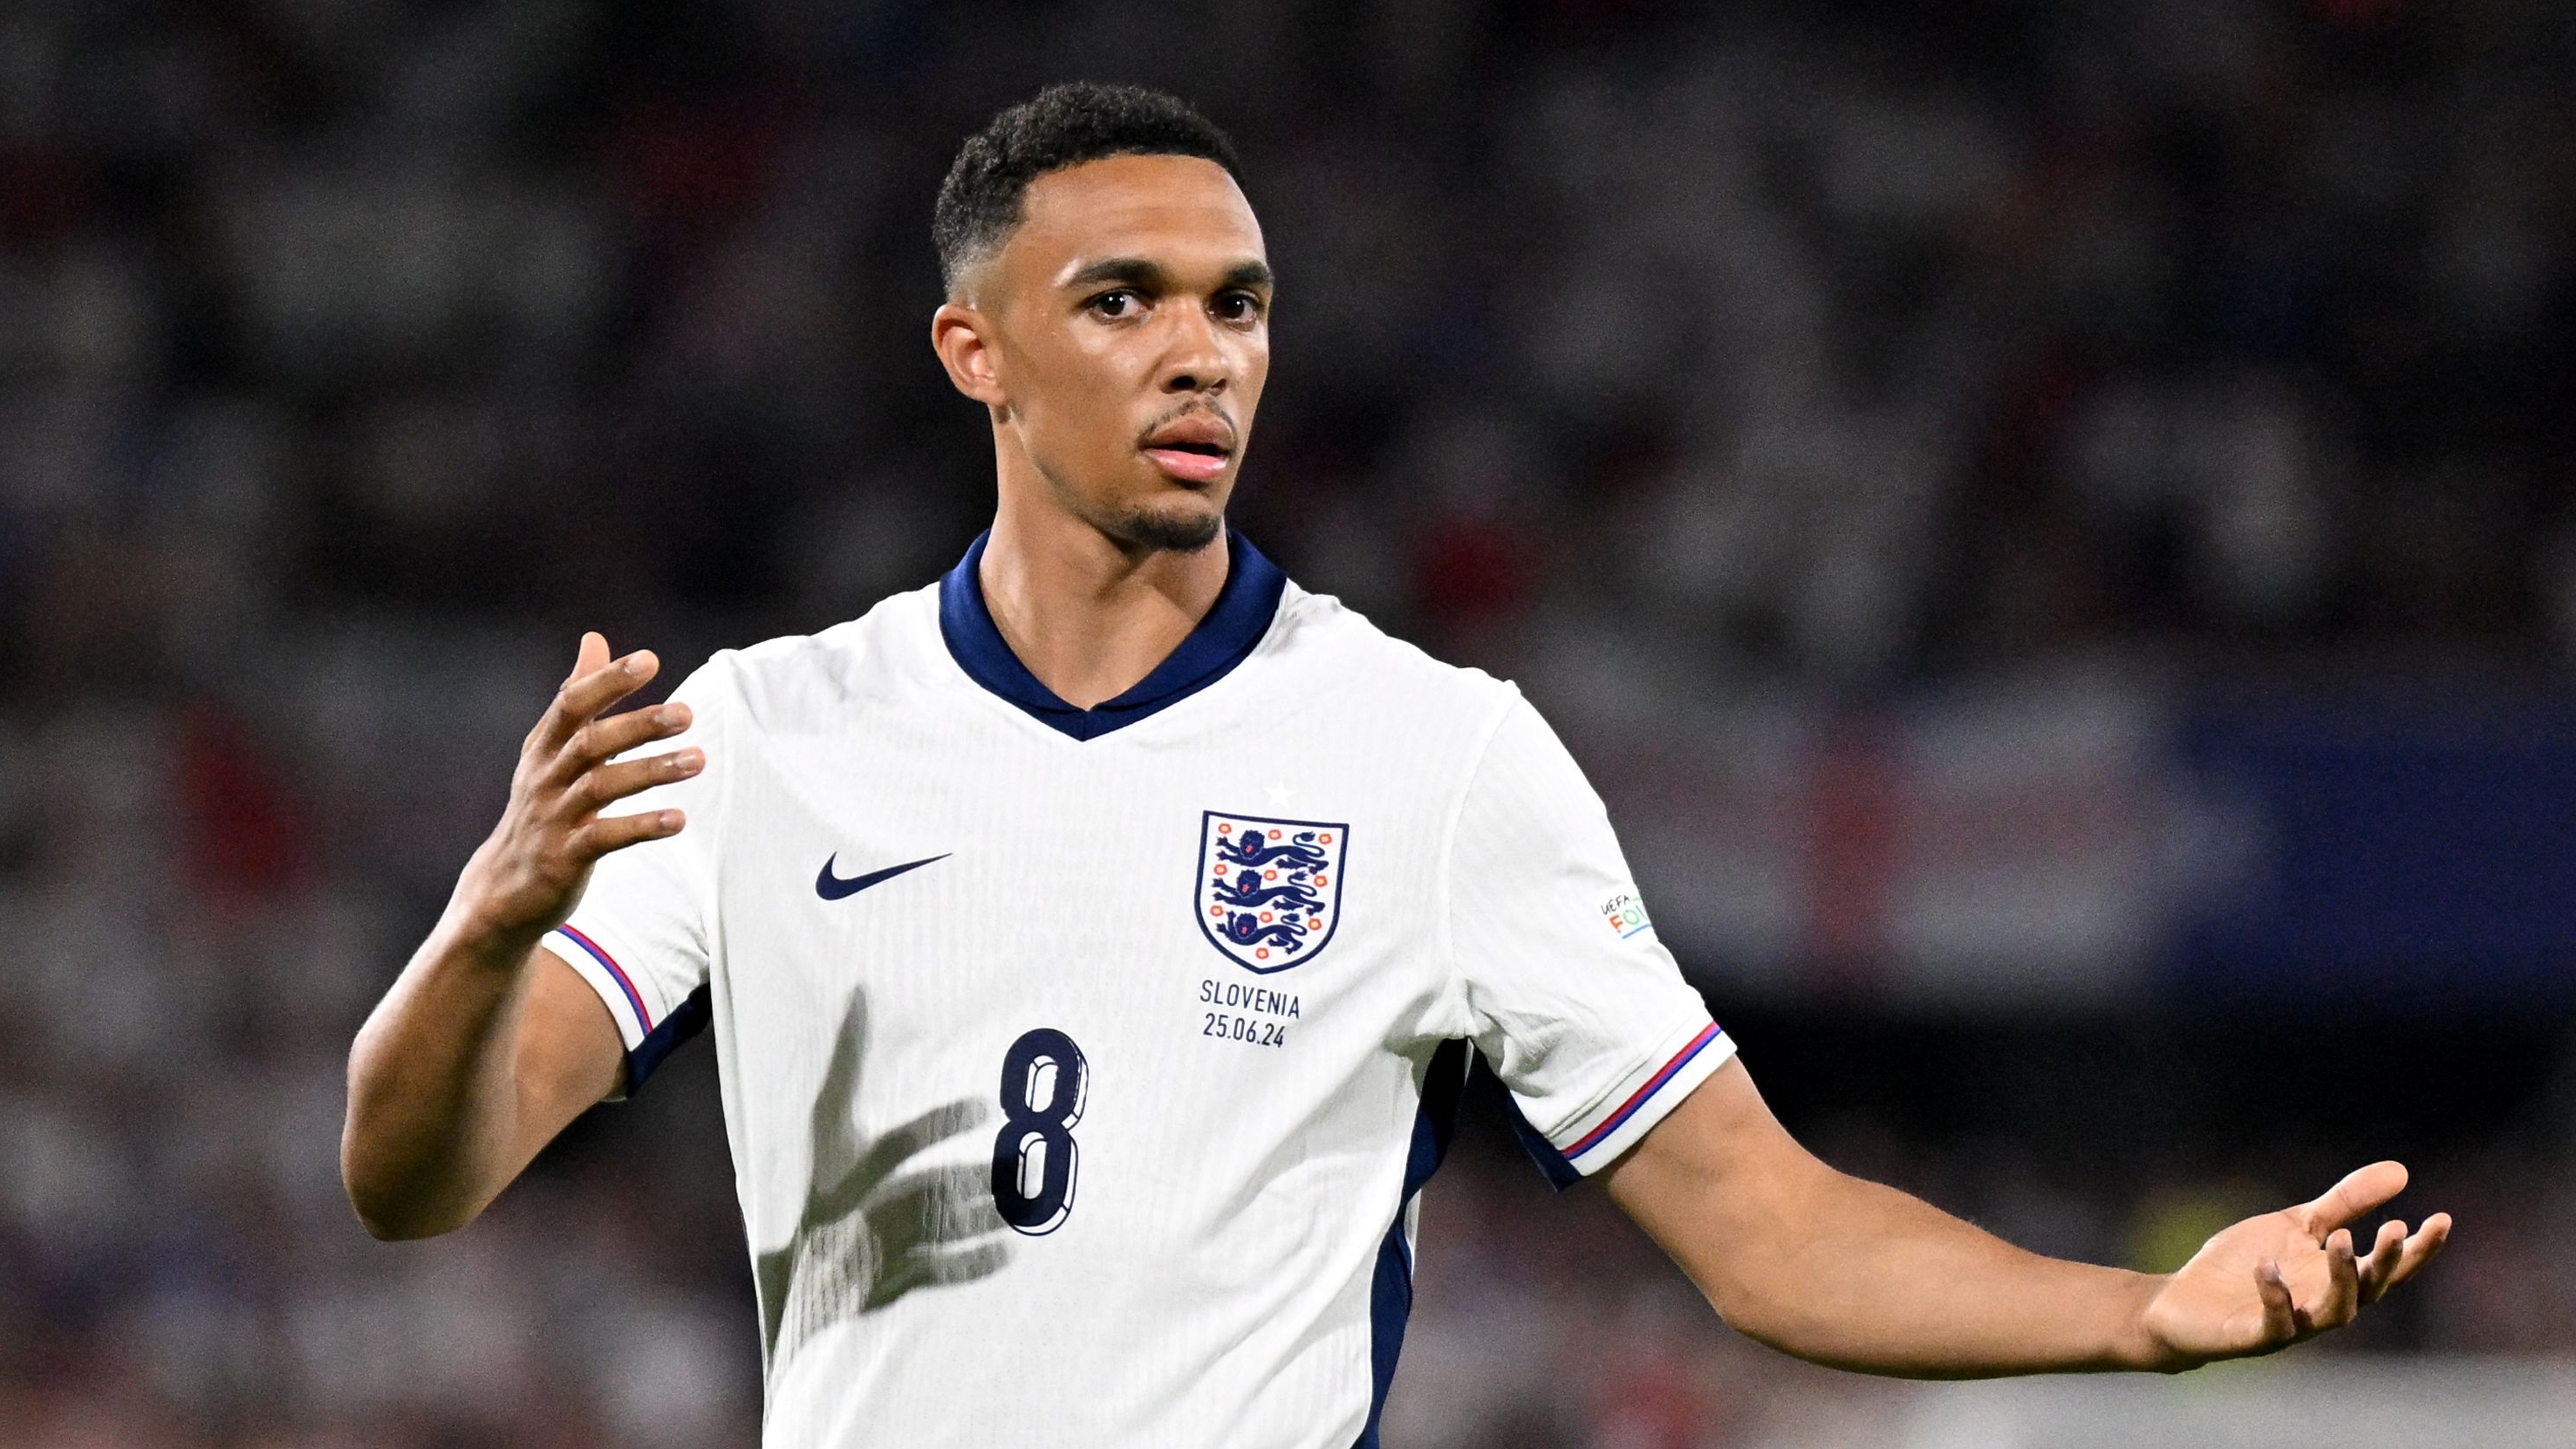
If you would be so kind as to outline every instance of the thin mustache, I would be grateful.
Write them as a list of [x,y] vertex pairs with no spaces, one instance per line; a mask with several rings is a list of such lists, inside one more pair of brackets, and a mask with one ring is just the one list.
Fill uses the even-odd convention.
[[1229,446],[1239,442],[1239,430],[1237,424],[1221,406],[1211,403],[1194,401],[1156,419],[1138,434],[1139,445],[1165,427],[1197,413],[1207,413],[1225,426]]

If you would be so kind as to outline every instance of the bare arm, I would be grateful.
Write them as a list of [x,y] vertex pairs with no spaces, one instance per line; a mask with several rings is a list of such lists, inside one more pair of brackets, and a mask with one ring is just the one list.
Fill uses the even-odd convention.
[[1739,1060],[1718,1070],[1607,1174],[1611,1196],[1671,1254],[1730,1324],[1755,1339],[1811,1361],[1874,1373],[1935,1378],[2102,1369],[2183,1370],[2214,1359],[2268,1352],[2340,1324],[2425,1263],[2447,1237],[2449,1218],[2437,1214],[2410,1238],[2400,1223],[2385,1224],[2369,1257],[2357,1260],[2347,1223],[2401,1191],[2405,1170],[2388,1162],[2355,1173],[2317,1202],[2248,1220],[2222,1232],[2176,1275],[2156,1276],[2051,1259],[2018,1249],[1909,1195],[1839,1173],[1804,1150],[1775,1121]]
[[617,1086],[624,1046],[604,1005],[571,968],[537,943],[572,912],[596,860],[610,851],[676,834],[685,824],[676,810],[603,818],[599,810],[649,787],[698,773],[705,760],[696,749],[611,764],[619,753],[685,729],[689,710],[677,703],[605,718],[603,712],[654,676],[658,662],[646,652],[610,663],[604,638],[585,635],[574,673],[524,744],[504,817],[467,866],[442,918],[357,1036],[351,1054],[342,1157],[344,1184],[361,1221],[379,1238],[416,1238],[450,1231],[471,1221],[566,1124]]

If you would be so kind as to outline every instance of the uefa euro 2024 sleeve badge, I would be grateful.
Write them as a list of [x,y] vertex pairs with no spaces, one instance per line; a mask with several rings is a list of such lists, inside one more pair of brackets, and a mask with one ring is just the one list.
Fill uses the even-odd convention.
[[1342,871],[1349,832],[1347,824],[1267,819],[1227,812],[1204,811],[1195,902],[1199,926],[1220,952],[1250,971],[1267,974],[1305,963],[1321,952],[1338,926]]

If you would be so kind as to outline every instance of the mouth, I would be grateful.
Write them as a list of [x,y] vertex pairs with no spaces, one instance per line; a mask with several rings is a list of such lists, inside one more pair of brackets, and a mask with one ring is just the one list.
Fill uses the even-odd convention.
[[1180,481],[1205,485],[1220,476],[1231,462],[1235,451],[1235,433],[1228,421],[1207,413],[1191,413],[1153,430],[1140,445],[1145,455],[1167,474]]

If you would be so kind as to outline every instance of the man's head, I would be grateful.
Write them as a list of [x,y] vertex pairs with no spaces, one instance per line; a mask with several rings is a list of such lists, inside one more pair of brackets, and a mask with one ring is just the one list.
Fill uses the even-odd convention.
[[1267,370],[1271,278],[1257,221],[1234,179],[1235,157],[1224,135],[1178,99],[1130,87],[1065,84],[1004,112],[962,148],[939,197],[933,228],[949,295],[934,318],[933,343],[957,388],[990,409],[1006,490],[1026,479],[1064,510],[1130,548],[1193,550],[1215,541]]

